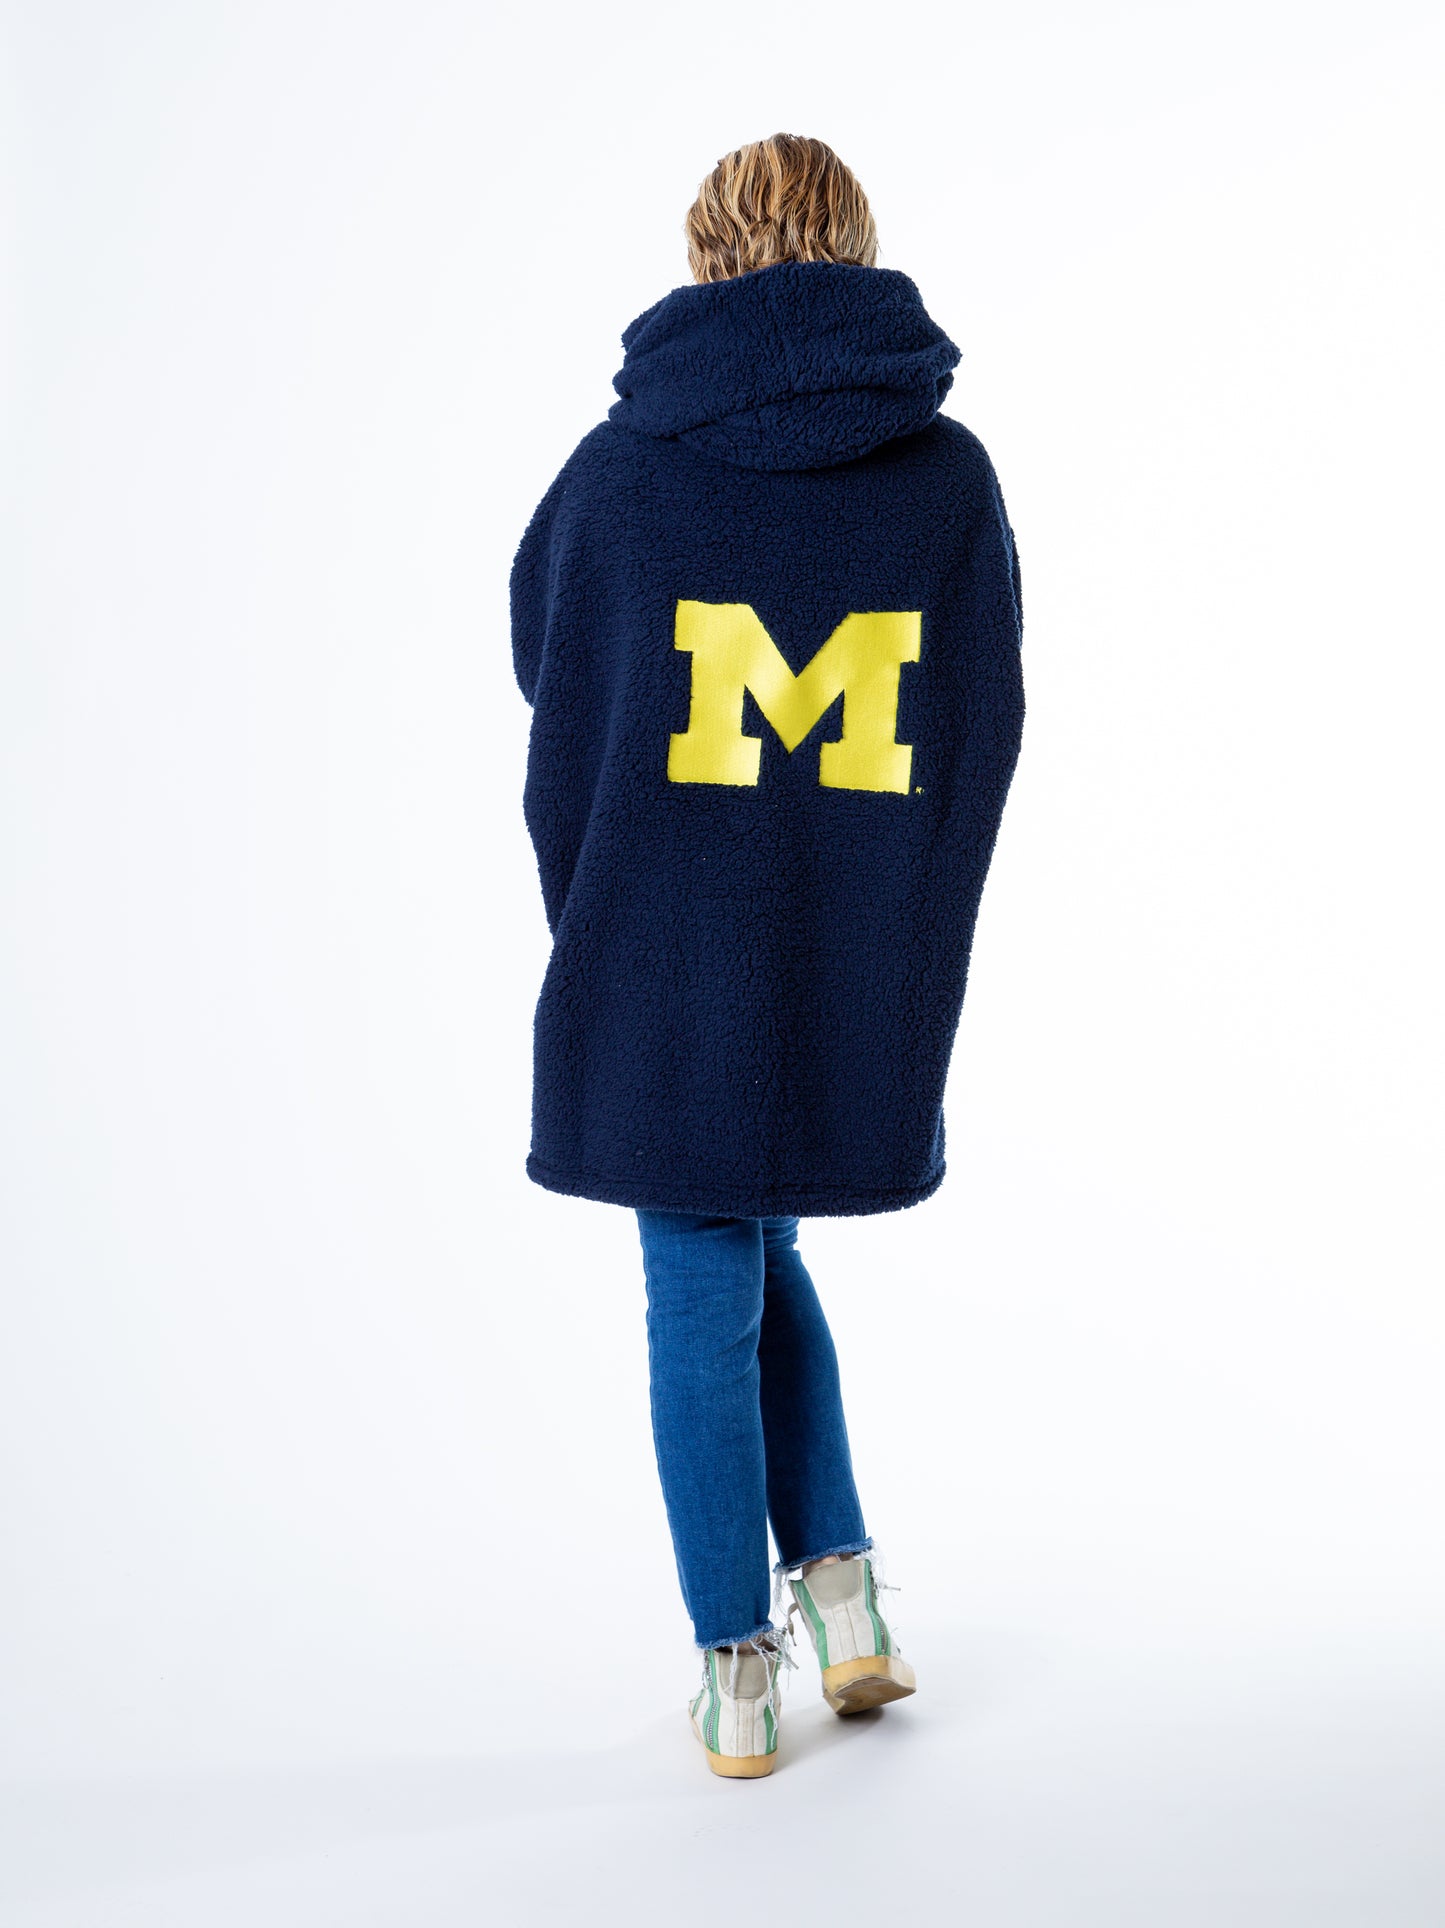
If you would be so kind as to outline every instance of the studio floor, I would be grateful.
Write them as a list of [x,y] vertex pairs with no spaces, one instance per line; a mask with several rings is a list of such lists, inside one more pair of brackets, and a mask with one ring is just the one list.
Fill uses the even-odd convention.
[[497,1655],[499,1722],[463,1757],[377,1760],[9,1790],[4,1884],[8,1928],[253,1928],[445,1928],[469,1924],[726,1922],[810,1913],[822,1901],[896,1922],[965,1918],[1002,1928],[1435,1928],[1445,1916],[1445,1745],[1438,1698],[1424,1691],[1426,1655],[1268,1651],[1210,1653],[1204,1640],[1132,1654],[1127,1642],[1045,1640],[1045,1628],[970,1629],[962,1642],[923,1619],[911,1631],[921,1690],[914,1701],[842,1722],[823,1707],[808,1657],[789,1682],[777,1772],[757,1784],[715,1781],[641,1645],[578,1651],[557,1665],[520,1650]]

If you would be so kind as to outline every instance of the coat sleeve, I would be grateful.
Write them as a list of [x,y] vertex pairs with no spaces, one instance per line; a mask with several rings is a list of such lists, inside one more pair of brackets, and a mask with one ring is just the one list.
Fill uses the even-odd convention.
[[1020,567],[1016,537],[1010,520],[996,472],[991,461],[985,455],[986,505],[986,520],[991,522],[1006,561],[1012,597],[1012,623],[1015,644],[1021,644],[1023,632],[1023,612]]
[[515,556],[510,577],[511,634],[514,670],[519,687],[529,705],[534,702],[550,613],[554,552],[568,481],[570,461],[556,477],[532,516]]
[[[996,473],[981,446],[977,444],[960,521],[962,539],[957,563],[941,589],[937,611],[939,693],[959,727],[933,781],[945,792],[948,827],[964,883],[957,902],[977,907],[1020,748],[1024,711],[1021,580],[1017,546]],[[949,931],[949,951],[966,957],[970,931]]]

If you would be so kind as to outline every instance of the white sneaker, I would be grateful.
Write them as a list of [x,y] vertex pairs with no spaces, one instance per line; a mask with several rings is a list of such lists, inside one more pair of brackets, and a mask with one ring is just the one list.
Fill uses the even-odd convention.
[[703,1687],[688,1707],[694,1730],[705,1747],[709,1767],[716,1774],[731,1778],[757,1778],[773,1772],[778,1734],[776,1679],[781,1659],[781,1644],[762,1646],[759,1651],[707,1650],[704,1656]]
[[816,1568],[806,1577],[790,1575],[789,1584],[819,1661],[825,1701],[836,1714],[847,1715],[911,1695],[917,1690],[914,1669],[899,1656],[886,1622],[879,1609],[871,1559],[864,1553]]

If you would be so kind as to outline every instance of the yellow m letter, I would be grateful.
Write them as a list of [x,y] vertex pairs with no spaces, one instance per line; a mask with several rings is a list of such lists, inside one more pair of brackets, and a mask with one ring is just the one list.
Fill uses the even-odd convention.
[[742,733],[744,691],[750,689],[762,713],[790,753],[801,743],[840,695],[844,698],[841,738],[820,745],[819,783],[827,787],[906,793],[910,786],[912,746],[895,742],[900,665],[920,658],[921,612],[849,613],[796,677],[750,605],[678,601],[674,647],[692,654],[691,707],[687,732],[671,736],[667,775],[674,782],[757,785],[762,739]]

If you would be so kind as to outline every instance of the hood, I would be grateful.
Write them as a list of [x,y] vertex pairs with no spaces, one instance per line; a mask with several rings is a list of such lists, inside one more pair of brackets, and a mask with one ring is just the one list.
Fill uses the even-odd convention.
[[845,463],[931,422],[950,386],[959,351],[929,317],[911,279],[893,270],[818,263],[787,263],[759,270],[725,281],[676,289],[633,322],[622,335],[625,363],[613,382],[621,399],[608,412],[615,425],[658,438],[677,440],[719,459],[755,470],[807,469]]

